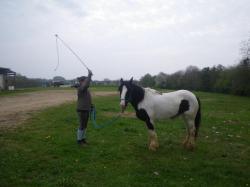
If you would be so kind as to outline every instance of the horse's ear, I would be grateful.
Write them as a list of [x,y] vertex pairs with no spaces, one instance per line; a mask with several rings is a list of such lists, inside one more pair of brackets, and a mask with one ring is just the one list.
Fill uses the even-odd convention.
[[119,84],[119,86],[123,85],[123,81],[124,82],[122,78],[121,77]]
[[130,82],[130,85],[133,81],[133,77],[132,77],[129,82]]

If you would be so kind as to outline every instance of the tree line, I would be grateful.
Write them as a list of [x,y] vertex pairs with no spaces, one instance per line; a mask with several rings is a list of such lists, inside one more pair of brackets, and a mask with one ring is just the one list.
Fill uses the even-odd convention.
[[[163,72],[161,72],[157,75],[146,74],[139,80],[139,84],[145,87],[154,87],[158,88],[175,90],[180,89],[184,89],[198,91],[215,92],[231,94],[239,95],[244,96],[250,96],[250,57],[245,57],[236,65],[228,67],[221,65],[211,67],[207,67],[200,69],[195,66],[188,66],[185,70],[176,72],[171,74],[167,74]],[[42,87],[52,86],[52,80],[42,79],[31,79],[21,75],[18,73],[15,79],[15,84],[16,88],[39,87],[44,86]],[[115,85],[119,83],[119,81],[113,81]],[[99,80],[100,84],[104,81],[100,81]]]
[[29,78],[20,74],[17,74],[15,78],[15,87],[17,88],[21,88],[38,87],[44,87],[48,85],[51,81],[46,79],[33,78]]
[[166,89],[185,89],[197,91],[215,92],[231,94],[245,96],[250,96],[250,36],[246,41],[242,41],[241,45],[240,50],[242,57],[238,64],[228,67],[221,65],[211,67],[207,67],[200,69],[195,66],[191,66],[187,67],[185,71],[178,71],[172,74],[168,74],[161,72],[157,75],[153,76],[149,74],[144,75],[139,81],[142,86],[147,87],[156,87]]
[[[250,58],[247,56],[240,61],[237,65],[226,67],[222,65],[219,65],[211,67],[207,67],[200,69],[195,66],[188,66],[185,70],[176,72],[171,74],[167,74],[163,72],[161,72],[157,75],[146,74],[139,80],[139,84],[145,87],[154,87],[158,88],[175,90],[180,89],[184,89],[198,91],[215,92],[231,94],[239,95],[244,96],[250,96]],[[21,75],[18,73],[15,79],[16,84],[14,85],[18,88],[33,87],[46,87],[52,85],[52,80],[42,79],[31,79]],[[114,81],[113,82],[118,85],[119,81]],[[100,84],[103,82],[102,80]]]
[[185,71],[178,71],[172,74],[168,74],[161,72],[157,75],[153,76],[149,74],[144,75],[139,81],[142,86],[147,87],[154,87],[166,89],[174,89],[172,90],[181,89],[185,89],[197,91],[215,92],[226,93],[244,96],[250,96],[250,61],[249,56],[241,60],[238,64],[230,67],[226,67],[222,65],[219,65],[211,67],[207,67],[200,69],[195,66],[191,66],[187,67]]

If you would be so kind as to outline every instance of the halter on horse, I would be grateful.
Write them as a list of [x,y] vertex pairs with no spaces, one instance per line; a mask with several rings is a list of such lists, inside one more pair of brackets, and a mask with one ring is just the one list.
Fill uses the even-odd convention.
[[157,135],[154,129],[155,121],[157,119],[161,119],[174,118],[178,116],[182,116],[187,128],[187,134],[186,138],[183,143],[185,147],[192,150],[194,148],[195,142],[196,137],[197,137],[201,119],[200,104],[199,98],[195,96],[192,92],[185,90],[181,90],[173,92],[161,94],[155,90],[148,88],[143,88],[133,83],[133,78],[129,81],[124,81],[121,78],[119,87],[120,95],[120,105],[123,112],[126,108],[129,102],[132,105],[136,112],[137,117],[145,122],[147,126],[149,134],[149,150],[156,150],[159,146],[158,142]]

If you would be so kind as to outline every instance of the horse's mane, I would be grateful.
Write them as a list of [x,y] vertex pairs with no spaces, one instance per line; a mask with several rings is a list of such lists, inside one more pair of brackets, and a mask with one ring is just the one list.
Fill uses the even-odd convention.
[[143,89],[146,89],[144,90],[153,94],[160,95],[162,94],[162,93],[154,89],[148,87]]
[[131,97],[132,99],[131,103],[136,110],[137,110],[137,106],[139,102],[141,102],[144,98],[145,90],[141,87],[137,85],[132,83],[131,85],[132,93]]

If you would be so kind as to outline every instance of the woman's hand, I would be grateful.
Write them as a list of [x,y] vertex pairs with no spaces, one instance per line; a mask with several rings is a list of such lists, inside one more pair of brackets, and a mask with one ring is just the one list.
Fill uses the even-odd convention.
[[91,70],[89,68],[88,70],[88,75],[90,78],[93,74]]

